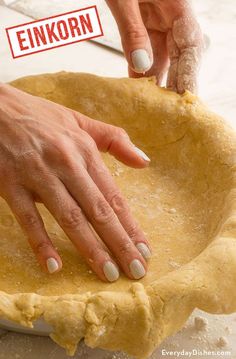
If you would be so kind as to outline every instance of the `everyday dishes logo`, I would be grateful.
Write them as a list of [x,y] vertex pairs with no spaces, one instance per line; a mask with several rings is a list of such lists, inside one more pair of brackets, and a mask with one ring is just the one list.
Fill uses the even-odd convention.
[[103,32],[96,6],[92,6],[86,8],[66,13],[35,21],[7,28],[6,31],[13,58],[17,58],[35,53],[78,42],[98,37],[103,36]]

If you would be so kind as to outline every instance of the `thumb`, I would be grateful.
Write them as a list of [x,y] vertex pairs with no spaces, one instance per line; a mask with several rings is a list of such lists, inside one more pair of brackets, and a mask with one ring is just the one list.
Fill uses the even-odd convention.
[[153,62],[153,58],[151,45],[148,34],[142,19],[140,11],[139,4],[137,0],[131,0],[127,1],[121,0],[107,0],[107,3],[117,23],[121,37],[122,44],[126,58],[131,69],[138,73],[144,73],[150,69]]
[[103,152],[108,152],[112,155],[117,159],[127,165],[131,167],[138,168],[142,168],[147,166],[150,162],[150,160],[146,154],[132,143],[126,131],[121,128],[104,123],[96,120],[92,120],[86,116],[76,113],[77,121],[80,127],[92,137],[96,144],[99,150]]

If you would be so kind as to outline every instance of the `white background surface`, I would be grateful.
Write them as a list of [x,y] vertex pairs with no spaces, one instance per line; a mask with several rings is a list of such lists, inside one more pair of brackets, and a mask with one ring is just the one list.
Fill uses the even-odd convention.
[[[195,4],[199,19],[204,31],[210,38],[210,47],[205,55],[200,76],[200,85],[199,94],[211,108],[225,117],[236,128],[236,6],[235,0],[216,1],[212,0],[195,0]],[[21,76],[47,72],[54,72],[62,70],[93,73],[108,76],[127,76],[126,63],[123,57],[115,52],[89,42],[81,43],[14,60],[12,60],[4,29],[9,26],[13,26],[30,20],[29,18],[12,10],[0,6],[0,82],[9,81]],[[162,358],[161,353],[162,348],[178,350],[185,349],[216,350],[216,343],[219,337],[223,336],[227,338],[228,344],[224,350],[231,350],[231,359],[236,359],[236,315],[226,316],[208,316],[202,313],[201,316],[208,317],[207,331],[197,333],[193,327],[194,314],[184,329],[174,337],[169,339],[153,354],[152,359]],[[63,359],[67,358],[63,350],[53,343],[50,339],[7,332],[0,329],[0,359],[41,359],[45,358],[54,359]],[[99,350],[89,349],[81,344],[75,358],[104,359],[123,359],[128,357],[122,354],[114,354]],[[102,15],[105,34],[109,37],[110,32],[108,24],[110,20],[106,20],[106,14],[100,4],[100,11]],[[50,0],[37,1],[39,7],[31,6],[35,11],[46,11]],[[16,2],[13,7],[28,9],[33,0],[21,0]],[[79,0],[72,3],[77,4],[68,10],[86,6],[92,1]],[[60,13],[60,9],[56,11],[56,3],[62,7],[63,1],[54,0],[49,3],[53,6],[54,15]],[[209,358],[209,356],[198,356],[196,358]],[[118,41],[111,36],[112,41]]]

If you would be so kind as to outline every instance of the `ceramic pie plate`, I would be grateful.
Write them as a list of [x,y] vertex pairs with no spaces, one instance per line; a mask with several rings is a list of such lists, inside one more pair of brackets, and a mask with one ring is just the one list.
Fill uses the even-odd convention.
[[41,318],[41,319],[36,320],[34,323],[34,327],[32,328],[28,328],[9,320],[0,319],[0,327],[3,329],[16,332],[30,334],[44,336],[48,336],[52,331],[52,327],[48,324]]

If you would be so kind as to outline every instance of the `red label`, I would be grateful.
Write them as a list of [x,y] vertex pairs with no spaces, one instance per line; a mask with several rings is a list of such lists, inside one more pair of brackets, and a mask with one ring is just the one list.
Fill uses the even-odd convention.
[[13,58],[16,58],[47,50],[98,37],[103,36],[103,32],[97,10],[96,6],[92,6],[81,10],[77,10],[43,19],[15,26],[7,28],[6,31]]

